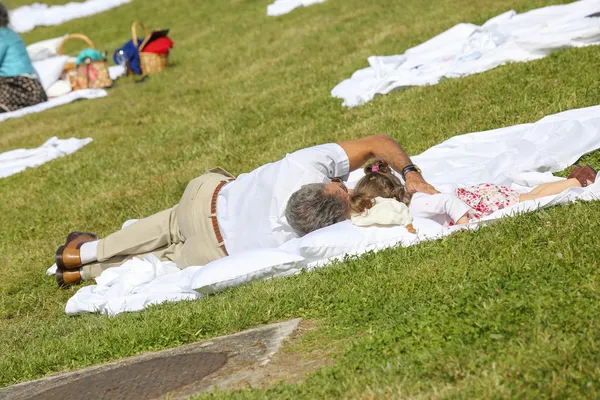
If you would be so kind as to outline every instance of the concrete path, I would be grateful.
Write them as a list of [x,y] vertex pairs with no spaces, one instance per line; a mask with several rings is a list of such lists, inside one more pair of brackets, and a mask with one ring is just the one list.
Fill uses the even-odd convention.
[[106,364],[72,372],[46,377],[38,380],[23,383],[0,390],[0,399],[28,400],[123,399],[131,400],[164,398],[167,394],[170,399],[181,399],[216,387],[225,388],[238,385],[243,382],[259,379],[263,369],[255,367],[266,365],[281,346],[283,341],[291,335],[298,326],[301,318],[269,325],[234,334],[158,352],[148,353]]

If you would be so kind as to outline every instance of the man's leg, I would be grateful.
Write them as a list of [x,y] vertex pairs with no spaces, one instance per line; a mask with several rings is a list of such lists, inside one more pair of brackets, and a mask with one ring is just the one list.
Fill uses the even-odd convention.
[[216,238],[211,218],[211,203],[217,186],[229,177],[216,173],[207,173],[189,183],[178,205],[173,208],[158,213],[137,222],[98,241],[96,246],[97,254],[97,261],[84,266],[81,270],[81,279],[92,279],[97,277],[106,269],[119,266],[124,262],[135,256],[140,258],[147,254],[154,254],[158,259],[174,261],[179,268],[195,265],[204,265],[209,262],[226,256]]
[[204,265],[226,255],[217,239],[211,216],[211,204],[216,205],[215,191],[222,182],[227,182],[230,178],[219,171],[207,173],[189,183],[175,211],[176,217],[185,240],[183,244],[175,248],[175,263],[181,268],[192,266]]
[[179,243],[166,247],[162,248],[152,252],[133,255],[126,255],[115,256],[103,262],[93,262],[85,265],[81,268],[80,272],[82,280],[87,280],[94,279],[99,276],[104,270],[121,266],[125,262],[135,257],[142,259],[145,255],[152,254],[162,261],[166,261],[166,260],[175,262],[175,252],[177,248],[181,247],[184,243]]
[[105,238],[98,241],[97,248],[97,261],[102,262],[113,262],[113,257],[120,256],[141,255],[165,248],[185,240],[180,231],[178,225],[175,211],[176,207],[174,207],[155,214],[149,217],[139,220],[125,228],[111,234]]

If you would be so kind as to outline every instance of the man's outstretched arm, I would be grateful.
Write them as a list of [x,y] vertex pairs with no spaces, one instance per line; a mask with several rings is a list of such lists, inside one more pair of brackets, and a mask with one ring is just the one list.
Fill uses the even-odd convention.
[[[392,137],[385,135],[375,135],[359,139],[348,141],[338,143],[346,153],[350,162],[350,172],[359,168],[370,159],[375,157],[383,159],[387,162],[397,171],[401,171],[407,165],[412,163],[409,157],[401,146]],[[407,190],[411,193],[420,192],[430,194],[439,193],[435,188],[427,183],[419,173],[415,171],[406,173],[406,184]]]

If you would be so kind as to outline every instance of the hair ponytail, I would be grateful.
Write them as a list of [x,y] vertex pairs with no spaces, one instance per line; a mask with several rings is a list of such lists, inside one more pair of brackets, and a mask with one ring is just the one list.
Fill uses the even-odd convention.
[[350,198],[349,204],[350,210],[352,215],[362,214],[366,210],[370,209],[374,204],[374,200],[366,194],[360,193],[356,193],[358,194],[353,194]]
[[364,170],[365,174],[376,173],[388,174],[391,173],[391,169],[386,161],[382,159],[375,159],[375,160],[366,166],[365,166]]
[[350,209],[352,213],[359,214],[370,208],[374,205],[374,200],[376,197],[389,198],[393,198],[402,203],[409,205],[412,195],[408,193],[405,187],[397,176],[394,175],[391,168],[387,162],[381,159],[376,159],[364,168],[365,176],[359,180],[354,189],[354,194],[350,199]]

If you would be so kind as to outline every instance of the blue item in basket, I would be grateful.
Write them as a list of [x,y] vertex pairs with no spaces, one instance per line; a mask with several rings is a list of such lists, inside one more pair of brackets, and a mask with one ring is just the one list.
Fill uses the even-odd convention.
[[76,61],[76,65],[79,65],[84,62],[84,60],[88,58],[92,60],[93,61],[100,61],[104,59],[104,56],[98,50],[87,48],[89,49],[82,50],[79,54]]
[[114,52],[113,57],[114,62],[118,65],[122,65],[127,64],[134,74],[142,74],[141,66],[139,56],[138,48],[142,44],[144,39],[142,38],[138,39],[138,47],[133,43],[133,40],[128,41],[124,46]]

